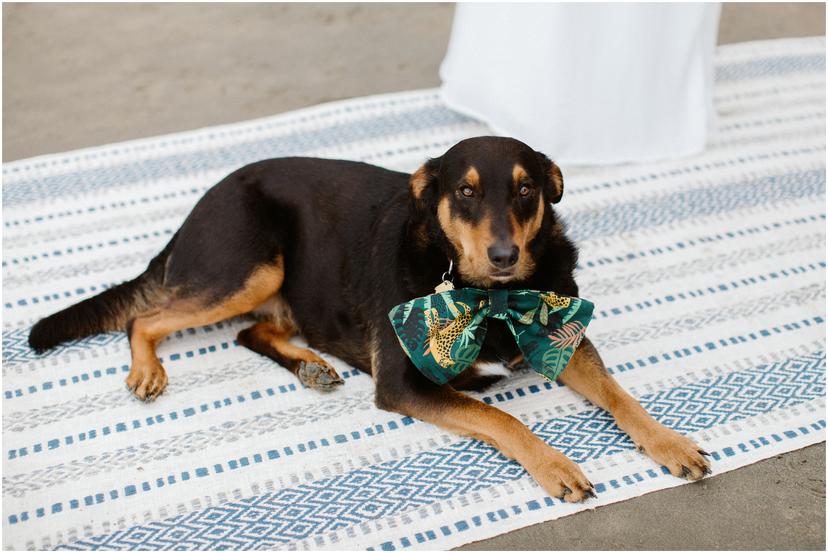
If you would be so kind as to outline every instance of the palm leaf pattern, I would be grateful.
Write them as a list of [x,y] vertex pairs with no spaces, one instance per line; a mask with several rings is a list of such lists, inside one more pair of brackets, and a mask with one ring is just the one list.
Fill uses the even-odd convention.
[[401,321],[404,325],[407,320],[409,315],[413,309],[413,303],[408,303],[402,304]]
[[562,327],[548,336],[554,347],[559,348],[575,348],[580,343],[587,328],[579,321],[570,321],[562,326]]
[[553,379],[553,375],[556,376],[562,372],[563,368],[561,365],[564,358],[564,351],[554,348],[550,348],[543,353],[542,360],[543,368],[546,369],[540,373],[550,379]]
[[540,323],[545,326],[548,325],[548,311],[547,304],[542,302],[540,310],[539,319]]
[[523,315],[518,321],[519,323],[528,325],[532,323],[534,316],[536,312],[536,309],[531,309],[523,314]]
[[397,329],[397,336],[406,352],[416,351],[426,337],[427,329],[424,325],[423,313],[415,310],[409,310],[409,314],[405,314],[405,309],[399,309],[393,312],[392,321],[395,325]]
[[462,349],[467,347],[476,340],[475,334],[469,327],[465,327],[458,338],[457,347],[458,349]]
[[572,298],[572,300],[564,315],[561,317],[564,323],[568,322],[574,315],[578,313],[581,308],[581,300],[578,298]]

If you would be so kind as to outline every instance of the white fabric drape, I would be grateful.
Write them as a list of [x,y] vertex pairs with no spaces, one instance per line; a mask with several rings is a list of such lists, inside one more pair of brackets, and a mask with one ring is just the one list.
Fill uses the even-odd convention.
[[611,163],[676,157],[703,151],[712,122],[713,59],[720,8],[717,4],[461,4],[457,6],[450,43],[440,71],[442,99],[452,108],[482,120],[499,133],[518,138],[564,163]]

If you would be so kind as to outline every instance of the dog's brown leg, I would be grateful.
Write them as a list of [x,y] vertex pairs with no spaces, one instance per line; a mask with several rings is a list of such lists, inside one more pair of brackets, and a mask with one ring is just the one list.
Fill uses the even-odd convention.
[[398,345],[386,337],[381,344],[374,340],[372,355],[372,370],[377,387],[376,402],[380,408],[397,412],[426,421],[451,431],[480,439],[492,445],[505,455],[518,461],[550,495],[572,502],[578,502],[594,495],[593,487],[577,464],[536,436],[516,418],[498,409],[458,392],[448,385],[438,386],[425,379],[401,353]]
[[588,339],[584,339],[559,379],[565,384],[611,414],[615,419],[619,427],[631,437],[638,449],[669,469],[672,474],[678,477],[685,477],[691,480],[696,480],[711,472],[703,450],[690,439],[658,423],[648,412],[613,379],[606,369],[597,351]]
[[227,298],[211,303],[203,302],[197,298],[173,299],[163,306],[143,313],[128,323],[128,332],[132,354],[132,365],[126,380],[127,387],[141,400],[152,400],[165,390],[168,378],[165,370],[158,359],[155,350],[156,346],[163,338],[176,330],[215,323],[224,319],[251,311],[277,292],[282,283],[284,272],[280,260],[277,264],[258,267],[246,281],[242,288]]
[[561,498],[569,502],[578,502],[594,495],[593,487],[576,463],[567,458],[564,454],[548,445],[535,435],[516,418],[502,411],[454,390],[446,385],[426,397],[380,404],[382,408],[399,412],[431,423],[451,431],[479,439],[490,444],[506,456],[520,463],[550,495]]
[[240,332],[237,339],[240,344],[256,352],[269,357],[290,370],[308,387],[326,391],[331,390],[344,382],[335,369],[315,353],[308,349],[299,347],[289,342],[296,329],[287,321],[278,319],[274,321],[262,321]]

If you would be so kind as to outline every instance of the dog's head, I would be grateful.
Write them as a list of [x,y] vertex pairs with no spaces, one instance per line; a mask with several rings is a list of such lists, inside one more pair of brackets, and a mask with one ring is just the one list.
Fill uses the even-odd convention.
[[475,286],[484,287],[527,279],[533,272],[536,264],[528,245],[537,237],[551,203],[559,203],[563,192],[563,181],[560,169],[543,154],[514,139],[497,137],[479,137],[461,141],[440,157],[429,160],[410,177],[410,189],[413,208],[420,216],[429,219],[431,234],[439,234],[464,281]]

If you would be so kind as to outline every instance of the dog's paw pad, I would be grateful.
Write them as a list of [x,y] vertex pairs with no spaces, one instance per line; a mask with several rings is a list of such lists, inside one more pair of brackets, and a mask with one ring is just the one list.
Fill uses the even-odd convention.
[[333,367],[324,363],[309,361],[301,361],[297,374],[301,382],[307,387],[324,391],[329,391],[340,385],[344,384],[344,380],[340,376]]

